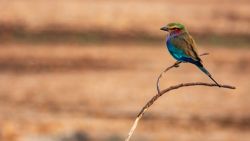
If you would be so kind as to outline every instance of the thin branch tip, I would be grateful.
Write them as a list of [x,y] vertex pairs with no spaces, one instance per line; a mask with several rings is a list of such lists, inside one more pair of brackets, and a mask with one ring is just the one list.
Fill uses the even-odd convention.
[[[129,141],[137,126],[139,121],[142,117],[144,113],[148,110],[149,107],[153,105],[155,101],[163,95],[170,91],[183,87],[196,86],[203,86],[214,87],[230,89],[236,89],[236,87],[235,86],[227,85],[212,83],[197,82],[187,83],[183,83],[168,87],[168,88],[161,90],[160,89],[159,83],[161,76],[162,78],[163,73],[165,73],[171,69],[175,67],[179,67],[179,64],[183,63],[179,61],[177,61],[172,65],[169,67],[168,67],[158,76],[157,81],[157,94],[152,97],[141,110],[138,114],[135,121],[134,122],[126,139],[125,140],[125,141]],[[209,53],[204,53],[199,56],[209,55]]]
[[236,89],[236,87],[235,86],[225,85],[219,85],[222,87],[218,87],[218,85],[213,83],[196,82],[192,82],[194,83],[182,83],[177,85],[171,86],[161,91],[159,90],[157,94],[151,98],[141,110],[138,114],[135,121],[134,120],[133,126],[132,126],[128,135],[125,141],[129,141],[133,133],[137,126],[139,121],[142,117],[144,113],[148,110],[149,107],[153,105],[155,101],[163,95],[170,91],[183,87],[196,86],[203,86],[214,87],[223,88],[232,89]]

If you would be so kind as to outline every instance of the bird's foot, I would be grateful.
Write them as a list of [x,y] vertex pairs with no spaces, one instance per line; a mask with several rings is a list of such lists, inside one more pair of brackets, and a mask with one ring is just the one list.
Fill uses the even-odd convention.
[[173,67],[177,67],[176,68],[180,66],[177,64]]
[[177,61],[174,65],[174,67],[179,67],[179,64],[182,63],[181,61]]

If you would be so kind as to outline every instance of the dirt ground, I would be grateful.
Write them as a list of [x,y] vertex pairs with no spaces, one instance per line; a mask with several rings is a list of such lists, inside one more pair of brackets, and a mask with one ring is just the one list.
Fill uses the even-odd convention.
[[[0,141],[86,141],[90,140],[117,141],[124,140],[138,112],[142,107],[156,92],[156,79],[159,73],[167,66],[173,64],[174,60],[170,56],[163,45],[110,44],[102,45],[35,45],[26,45],[9,44],[0,46]],[[210,56],[204,56],[202,61],[217,81],[224,84],[230,84],[236,86],[237,90],[231,90],[198,86],[176,90],[163,97],[153,105],[139,124],[132,140],[149,141],[164,141],[169,140],[178,141],[247,141],[250,137],[250,98],[249,94],[250,88],[250,50],[246,48],[229,48],[207,45],[199,49],[200,53],[209,52]],[[199,81],[212,82],[195,67],[189,64],[183,64],[179,67],[165,75],[161,81],[161,89],[178,83]]]

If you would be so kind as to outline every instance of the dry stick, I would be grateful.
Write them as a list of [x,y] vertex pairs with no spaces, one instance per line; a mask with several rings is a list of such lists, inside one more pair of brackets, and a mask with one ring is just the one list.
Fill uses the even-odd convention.
[[172,65],[173,66],[168,67],[158,76],[157,81],[157,89],[158,95],[160,92],[160,88],[159,83],[161,76],[162,78],[163,73],[165,73],[172,68],[177,67],[179,67],[179,64],[183,62],[178,61],[176,62]]
[[[149,100],[146,104],[141,110],[137,116],[136,120],[135,120],[125,141],[129,141],[136,128],[139,121],[142,117],[143,115],[154,102],[160,97],[170,91],[176,89],[183,87],[196,86],[207,86],[212,87],[216,86],[217,88],[217,84],[207,83],[202,82],[188,83],[183,83],[173,86],[168,87],[168,88],[161,91],[159,89],[159,80],[163,73],[167,72],[170,69],[178,66],[181,62],[176,62],[175,64],[165,69],[164,72],[162,72],[158,78],[157,82],[157,86],[158,94],[157,94]],[[221,85],[220,89],[221,88],[235,89],[235,87],[234,86],[226,85]],[[207,55],[207,53],[205,53],[200,56]]]
[[[137,116],[137,117],[125,141],[129,141],[133,133],[136,128],[139,121],[143,115],[154,102],[160,97],[170,91],[176,89],[183,87],[194,86],[203,85],[201,86],[217,87],[217,84],[208,83],[200,82],[196,82],[194,83],[184,83],[173,86],[171,86],[168,88],[163,90],[159,93],[157,94],[148,101],[147,103],[141,110]],[[221,88],[235,89],[235,87],[234,86],[226,85],[221,85]]]
[[[157,90],[159,94],[160,92],[160,88],[159,83],[160,79],[164,73],[165,73],[172,68],[177,67],[179,67],[179,64],[183,62],[180,61],[176,61],[178,62],[175,62],[172,66],[168,67],[158,76],[157,81]],[[208,54],[210,53],[202,53],[204,54],[200,54],[200,56],[210,55]]]

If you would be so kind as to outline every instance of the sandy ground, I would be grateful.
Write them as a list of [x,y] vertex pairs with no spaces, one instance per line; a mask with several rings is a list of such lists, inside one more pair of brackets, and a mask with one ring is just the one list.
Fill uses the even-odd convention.
[[[11,44],[1,45],[0,52],[0,140],[5,141],[84,141],[90,140],[119,141],[124,139],[138,111],[156,92],[155,82],[158,75],[166,66],[173,64],[174,60],[169,55],[163,45],[135,45],[131,44],[123,45],[119,44],[111,45],[35,45],[20,45]],[[174,91],[164,96],[152,106],[139,125],[132,140],[157,141],[173,140],[178,141],[247,141],[250,137],[250,115],[249,108],[250,98],[249,94],[250,88],[250,50],[246,48],[232,48],[203,46],[199,52],[210,52],[209,56],[202,57],[204,64],[213,75],[216,80],[222,83],[235,85],[238,89],[230,90],[215,88],[199,87],[185,88]],[[160,83],[162,88],[182,82],[192,82],[197,81],[212,82],[195,67],[189,64],[182,64],[180,68],[173,70],[164,76]]]

